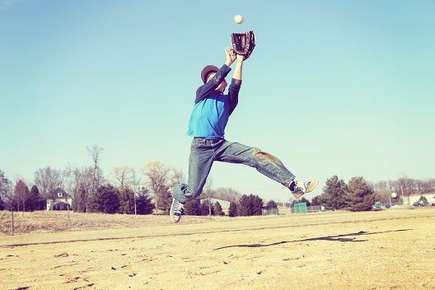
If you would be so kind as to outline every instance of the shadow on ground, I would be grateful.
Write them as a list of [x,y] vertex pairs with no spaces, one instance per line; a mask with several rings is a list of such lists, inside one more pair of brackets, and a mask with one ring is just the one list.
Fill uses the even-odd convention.
[[310,241],[324,241],[347,242],[364,242],[368,240],[358,240],[357,237],[360,236],[380,234],[396,232],[402,232],[412,230],[410,229],[399,229],[397,230],[393,230],[373,232],[363,231],[352,233],[336,235],[315,237],[302,239],[281,241],[267,244],[258,244],[260,243],[252,244],[245,244],[229,245],[213,249],[215,250],[219,250],[223,249],[241,247],[241,248],[246,247],[250,248],[261,247],[266,247],[279,245],[289,243],[301,242]]

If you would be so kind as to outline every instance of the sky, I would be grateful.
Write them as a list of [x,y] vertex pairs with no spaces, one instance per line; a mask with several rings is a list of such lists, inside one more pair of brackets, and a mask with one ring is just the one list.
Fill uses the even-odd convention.
[[[230,46],[231,32],[255,30],[257,47],[245,65],[238,106],[231,117],[226,130],[226,139],[257,147],[278,156],[299,179],[315,178],[323,182],[334,174],[346,180],[354,176],[362,176],[371,181],[394,179],[404,175],[422,179],[435,177],[435,19],[435,1],[221,1],[113,1],[82,0],[68,1],[30,0],[0,0],[0,167],[10,179],[22,178],[32,183],[36,169],[46,167],[87,166],[91,161],[86,148],[95,144],[103,147],[102,166],[106,177],[110,179],[113,167],[129,166],[139,170],[149,161],[158,160],[187,174],[191,138],[185,134],[197,87],[201,84],[200,71],[205,64],[223,65],[225,48]],[[289,191],[247,166],[215,163],[211,173],[212,187],[232,187],[243,193],[260,194],[264,199],[289,200]],[[245,16],[244,24],[236,25],[232,17],[238,14]]]

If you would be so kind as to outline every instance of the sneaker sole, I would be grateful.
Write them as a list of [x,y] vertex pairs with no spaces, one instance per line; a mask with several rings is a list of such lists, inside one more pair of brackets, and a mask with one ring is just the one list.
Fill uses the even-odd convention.
[[171,204],[170,211],[170,216],[171,220],[175,223],[177,223],[181,220],[181,216],[175,215],[173,214],[173,210],[175,199],[173,199]]

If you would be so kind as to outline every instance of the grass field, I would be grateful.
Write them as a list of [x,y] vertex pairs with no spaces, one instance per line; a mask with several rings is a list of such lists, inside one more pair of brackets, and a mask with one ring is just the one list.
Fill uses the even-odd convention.
[[[147,216],[139,217],[90,214],[40,213],[16,214],[17,231],[26,232],[13,236],[0,233],[0,289],[343,289],[435,289],[435,208],[410,210],[406,209],[356,213],[344,212],[298,215],[233,218],[187,217],[178,225],[170,224],[166,216]],[[8,232],[8,213],[4,211],[0,217],[3,232]]]

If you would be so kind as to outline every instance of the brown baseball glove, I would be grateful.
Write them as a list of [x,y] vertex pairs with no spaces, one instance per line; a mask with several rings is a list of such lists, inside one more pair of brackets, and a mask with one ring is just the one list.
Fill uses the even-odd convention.
[[255,47],[255,35],[253,31],[247,31],[249,32],[233,33],[232,34],[232,46],[235,53],[238,54],[243,55],[245,60],[250,56]]

